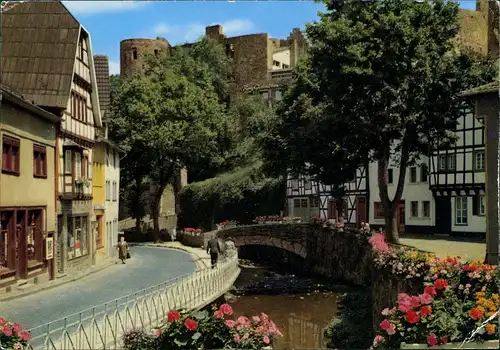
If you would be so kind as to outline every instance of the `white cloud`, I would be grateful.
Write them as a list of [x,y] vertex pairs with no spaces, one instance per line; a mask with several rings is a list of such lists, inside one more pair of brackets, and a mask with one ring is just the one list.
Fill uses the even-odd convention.
[[250,20],[246,20],[237,19],[233,20],[232,20],[221,23],[221,25],[223,28],[224,33],[229,36],[234,36],[243,34],[247,34],[248,32],[254,28],[254,24]]
[[109,74],[112,75],[120,74],[120,62],[118,61],[111,61],[110,59],[109,64]]
[[[153,27],[152,31],[153,35],[164,35],[169,42],[175,45],[176,44],[195,41],[205,34],[205,29],[206,25],[198,23],[193,23],[182,25],[171,25],[167,23],[159,23]],[[241,19],[236,19],[227,21],[219,23],[213,23],[208,25],[220,24],[223,28],[224,34],[228,36],[235,36],[245,34],[249,34],[254,28],[254,23],[249,20]]]
[[174,28],[164,23],[158,23],[153,29],[153,31],[155,34],[162,35],[168,34],[172,32]]
[[120,12],[132,10],[146,5],[150,1],[101,1],[94,0],[90,1],[63,1],[64,5],[70,10],[70,12],[76,15],[88,15],[105,13],[116,12]]

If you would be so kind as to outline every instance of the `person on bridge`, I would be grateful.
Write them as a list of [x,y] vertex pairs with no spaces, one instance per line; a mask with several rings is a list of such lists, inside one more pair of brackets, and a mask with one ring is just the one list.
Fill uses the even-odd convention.
[[221,249],[219,241],[217,238],[212,238],[208,243],[207,249],[207,253],[209,253],[211,258],[211,265],[212,269],[216,266]]

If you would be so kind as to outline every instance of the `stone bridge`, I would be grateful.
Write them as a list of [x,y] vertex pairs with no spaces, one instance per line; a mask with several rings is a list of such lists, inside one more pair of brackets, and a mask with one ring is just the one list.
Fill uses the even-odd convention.
[[260,245],[276,247],[289,251],[305,259],[305,263],[309,271],[344,282],[360,285],[369,285],[371,277],[371,247],[368,242],[367,236],[353,230],[338,231],[308,223],[291,223],[289,224],[264,224],[245,226],[240,226],[216,231],[216,235],[221,239],[234,241],[236,247],[241,247],[247,245]]

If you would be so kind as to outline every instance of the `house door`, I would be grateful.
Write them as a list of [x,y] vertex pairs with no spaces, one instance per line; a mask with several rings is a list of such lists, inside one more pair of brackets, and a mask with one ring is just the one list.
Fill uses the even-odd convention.
[[296,217],[301,217],[304,221],[309,219],[310,215],[310,210],[309,201],[307,197],[303,197],[305,198],[294,198],[293,203],[293,216]]
[[436,231],[438,233],[450,233],[451,231],[452,216],[451,199],[450,197],[435,197],[435,203]]
[[359,229],[362,222],[367,222],[367,212],[366,197],[364,197],[358,196],[360,197],[356,197],[356,227]]
[[25,211],[16,211],[15,216],[16,216],[15,237],[15,245],[16,249],[15,258],[17,267],[16,272],[17,277],[22,278],[26,278],[27,274],[27,258],[28,258],[26,223],[26,219],[27,219]]

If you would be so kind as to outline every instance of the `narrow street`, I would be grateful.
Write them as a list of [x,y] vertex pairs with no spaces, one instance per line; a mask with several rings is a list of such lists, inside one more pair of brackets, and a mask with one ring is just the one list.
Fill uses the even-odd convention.
[[195,271],[196,266],[189,254],[171,249],[140,247],[131,247],[131,257],[124,266],[120,263],[107,268],[101,272],[90,275],[79,280],[59,287],[17,299],[0,303],[1,316],[19,323],[24,327],[31,328],[44,324],[118,298],[123,297],[146,288]]

